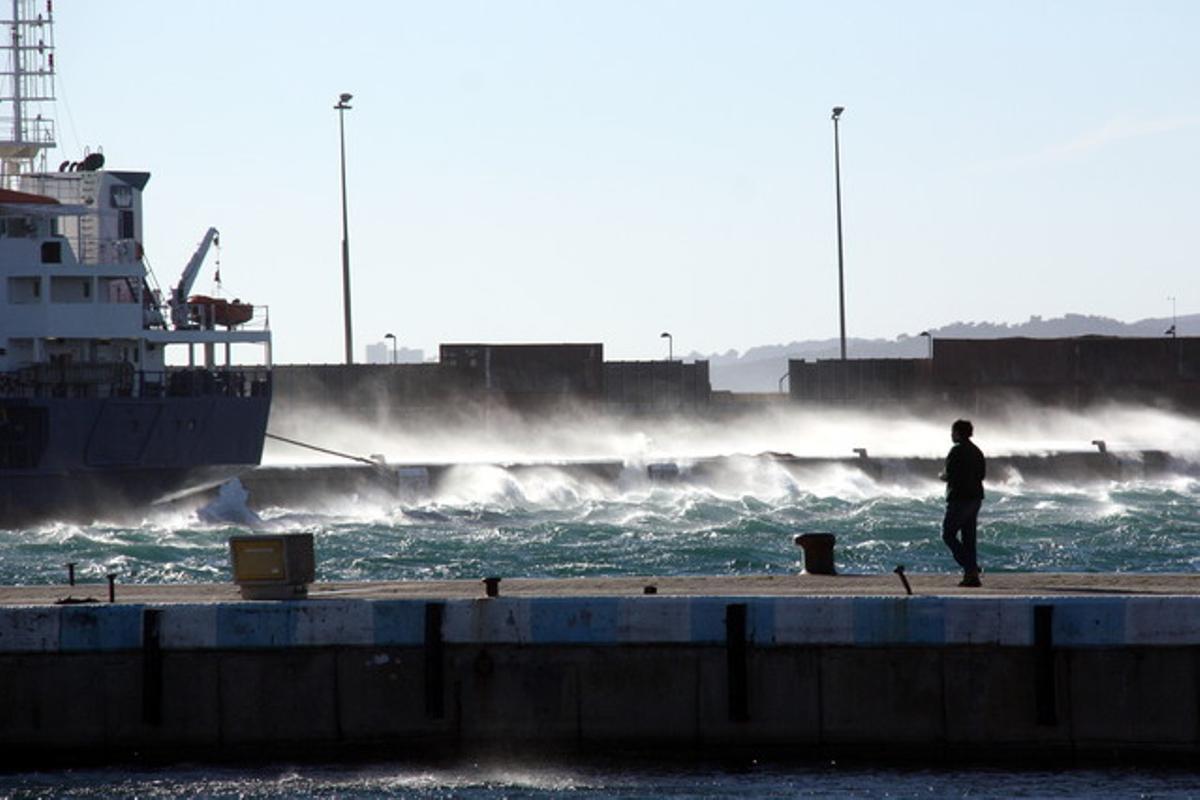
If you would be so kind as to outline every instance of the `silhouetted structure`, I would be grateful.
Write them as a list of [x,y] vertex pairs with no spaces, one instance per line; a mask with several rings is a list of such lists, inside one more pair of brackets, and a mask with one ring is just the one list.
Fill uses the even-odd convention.
[[801,361],[789,359],[789,379],[790,395],[793,400],[810,403],[867,405],[882,404],[886,405],[910,401],[928,391],[931,381],[931,359],[871,359]]
[[689,364],[676,360],[656,361],[626,361],[604,362],[605,400],[608,410],[634,414],[676,412],[698,412],[707,408],[712,395],[708,362],[701,360]]
[[1082,337],[1059,339],[938,339],[933,342],[933,358],[789,361],[789,395],[734,395],[712,392],[707,361],[604,361],[602,344],[443,344],[439,363],[383,365],[296,365],[275,367],[274,409],[278,414],[315,407],[354,419],[408,425],[424,419],[485,418],[497,408],[524,413],[544,413],[581,407],[630,414],[742,414],[778,402],[857,407],[937,406],[971,410],[1000,407],[1019,398],[1043,404],[1079,407],[1106,401],[1149,403],[1200,412],[1200,338],[1142,338]]
[[288,365],[275,367],[275,411],[280,414],[320,407],[340,416],[382,423],[407,423],[423,419],[486,417],[491,410],[504,409],[519,412],[550,412],[583,406],[593,409],[635,414],[693,412],[706,408],[712,395],[707,361],[688,363],[680,361],[604,362],[602,344],[441,344],[439,363],[382,365]]
[[603,397],[603,344],[441,344],[440,349],[440,365],[443,370],[455,371],[464,376],[467,389],[471,395],[518,409],[556,404],[567,398],[589,403],[599,402]]
[[932,359],[868,359],[845,361],[789,361],[790,394],[793,400],[811,403],[863,405],[933,402],[978,409],[1006,403],[1017,397],[1044,404],[1080,407],[1109,400],[1169,405],[1185,409],[1200,409],[1200,338],[1127,338],[1091,336],[1055,339],[934,339]]

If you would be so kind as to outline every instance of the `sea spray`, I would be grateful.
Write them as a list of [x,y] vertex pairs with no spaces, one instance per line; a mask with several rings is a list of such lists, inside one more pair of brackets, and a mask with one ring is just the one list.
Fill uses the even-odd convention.
[[[788,574],[798,571],[800,558],[792,539],[800,532],[831,532],[837,537],[836,560],[840,573],[882,573],[903,562],[910,571],[949,571],[952,566],[938,536],[943,503],[940,484],[931,478],[901,484],[877,483],[858,470],[835,464],[794,473],[766,460],[743,459],[697,483],[648,481],[641,470],[616,483],[581,480],[575,472],[548,467],[512,472],[493,467],[462,467],[442,491],[422,500],[384,503],[347,497],[312,508],[262,508],[262,529],[315,534],[319,580],[405,580],[429,578],[477,578],[485,574],[530,577],[567,577],[617,575]],[[989,486],[981,517],[980,555],[987,571],[1119,571],[1190,572],[1200,566],[1200,480],[1190,475],[1167,474],[1153,480],[1042,484],[1028,480]],[[118,571],[122,582],[209,582],[229,580],[227,537],[251,529],[226,522],[207,523],[179,510],[163,510],[133,523],[101,523],[84,526],[51,525],[19,531],[0,531],[0,582],[11,584],[63,583],[66,561],[77,562],[80,580],[96,582],[108,571]]]

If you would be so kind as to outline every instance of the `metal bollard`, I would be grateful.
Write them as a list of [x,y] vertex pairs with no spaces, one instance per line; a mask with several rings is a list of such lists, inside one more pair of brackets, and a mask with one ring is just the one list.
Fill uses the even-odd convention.
[[486,596],[490,598],[494,598],[499,596],[499,584],[502,578],[498,577],[487,577],[481,580],[484,583]]
[[106,575],[108,582],[108,587],[109,603],[115,603],[115,587],[116,573],[109,573]]
[[802,548],[804,556],[804,573],[818,575],[836,575],[836,570],[834,564],[834,553],[835,535],[828,533],[809,533],[800,535],[795,538],[795,544]]

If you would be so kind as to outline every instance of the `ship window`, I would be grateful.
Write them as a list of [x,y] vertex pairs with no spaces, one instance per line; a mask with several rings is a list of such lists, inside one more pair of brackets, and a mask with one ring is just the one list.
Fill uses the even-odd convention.
[[12,238],[25,238],[35,235],[36,229],[29,218],[19,217],[4,218],[0,231],[4,236]]
[[124,185],[111,186],[110,200],[112,208],[127,209],[132,206],[132,187]]
[[125,239],[130,239],[135,238],[134,223],[134,213],[130,210],[123,210],[119,212],[119,231],[118,238]]
[[11,304],[39,303],[41,279],[37,277],[10,277],[8,283],[8,299]]
[[76,303],[89,302],[91,297],[91,278],[61,277],[56,276],[51,278],[50,299],[52,303]]
[[42,263],[47,263],[58,264],[62,263],[62,243],[58,241],[44,241],[41,246],[41,257]]
[[139,302],[132,285],[131,279],[122,277],[101,277],[99,286],[98,299],[100,303],[133,303]]

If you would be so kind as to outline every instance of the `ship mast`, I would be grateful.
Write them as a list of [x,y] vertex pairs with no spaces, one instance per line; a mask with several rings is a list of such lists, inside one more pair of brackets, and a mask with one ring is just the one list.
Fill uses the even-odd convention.
[[20,174],[34,170],[45,170],[46,151],[56,146],[53,120],[43,114],[43,108],[54,101],[54,73],[53,0],[45,0],[44,12],[38,12],[39,0],[11,0],[11,19],[0,20],[0,26],[8,26],[8,36],[0,39],[0,108],[0,184],[11,188]]

